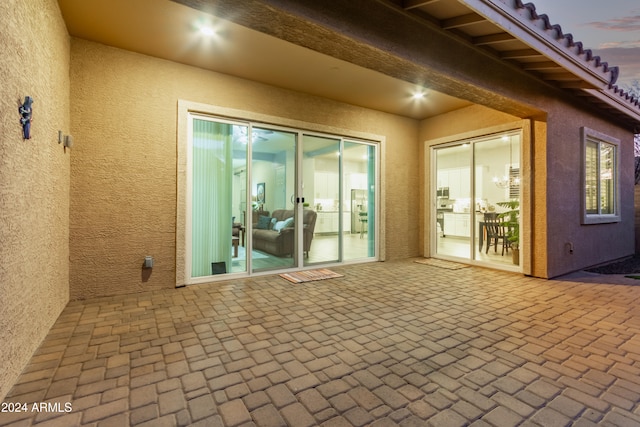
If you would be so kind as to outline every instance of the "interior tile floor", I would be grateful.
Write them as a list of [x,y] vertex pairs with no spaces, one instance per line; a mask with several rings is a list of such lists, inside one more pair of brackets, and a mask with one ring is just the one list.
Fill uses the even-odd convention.
[[[481,249],[477,240],[470,248],[471,243],[469,238],[447,236],[446,238],[438,237],[437,244],[437,253],[441,255],[459,258],[463,262],[472,258],[475,260],[490,263],[496,265],[513,265],[512,250],[508,248],[503,255],[501,244],[498,245],[498,249],[492,244],[487,251],[487,244],[485,241]],[[470,254],[473,249],[473,255]]]
[[[222,426],[428,426],[640,426],[640,285],[630,279],[617,285],[608,276],[576,275],[558,280],[543,280],[506,272],[473,267],[450,270],[407,260],[334,267],[344,278],[294,285],[275,275],[148,293],[70,302],[4,401],[28,403],[27,412],[0,412],[0,425],[74,426],[173,425]],[[49,410],[33,411],[33,403],[50,402]]]

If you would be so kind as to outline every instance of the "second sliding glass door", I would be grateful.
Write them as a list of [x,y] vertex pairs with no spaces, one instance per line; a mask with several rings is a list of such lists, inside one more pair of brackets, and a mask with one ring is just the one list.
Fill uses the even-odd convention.
[[435,208],[432,214],[433,220],[431,230],[437,255],[465,260],[471,260],[512,267],[519,264],[518,241],[520,189],[520,132],[508,132],[482,138],[450,144],[433,149],[435,164]]

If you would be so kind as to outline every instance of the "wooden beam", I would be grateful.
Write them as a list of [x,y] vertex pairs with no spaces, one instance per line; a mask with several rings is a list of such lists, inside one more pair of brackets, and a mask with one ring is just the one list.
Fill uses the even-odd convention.
[[517,50],[507,51],[500,53],[500,58],[505,59],[511,59],[532,58],[543,57],[543,55],[534,49],[521,49]]
[[[592,85],[582,80],[576,80],[574,81],[561,81],[557,84],[560,88],[567,89],[594,89],[596,88]],[[581,96],[580,94],[583,93],[589,96],[588,93],[584,92],[577,93]]]
[[565,71],[560,71],[558,72],[544,72],[539,74],[543,79],[561,82],[567,82],[567,83],[580,81],[581,79],[572,74]]
[[495,44],[512,41],[516,39],[508,33],[504,32],[505,33],[499,33],[476,37],[472,39],[473,44],[479,46]]
[[402,3],[402,7],[406,10],[414,9],[417,8],[438,2],[439,0],[403,0]]
[[541,61],[539,62],[523,63],[522,66],[523,69],[529,71],[552,70],[561,70],[562,68],[561,66],[552,61]]
[[446,30],[462,27],[475,24],[486,21],[485,18],[475,13],[471,13],[469,14],[463,15],[441,21],[441,27]]

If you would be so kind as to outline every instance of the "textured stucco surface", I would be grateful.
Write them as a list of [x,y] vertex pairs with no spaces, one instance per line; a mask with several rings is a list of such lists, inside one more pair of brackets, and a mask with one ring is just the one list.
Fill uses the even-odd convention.
[[[419,187],[418,172],[417,121],[331,101],[137,54],[78,39],[71,39],[72,128],[77,141],[71,166],[71,299],[174,287],[176,282],[177,120],[178,100],[214,105],[359,132],[385,136],[385,159],[386,259],[404,258],[421,254],[416,237],[421,228],[417,216],[420,198],[407,196],[407,189]],[[145,277],[141,267],[145,255],[153,255],[156,261],[152,272]],[[415,221],[397,220],[415,217]]]
[[[69,134],[69,36],[55,0],[3,0],[0,4],[0,269],[0,402],[68,302],[69,264],[68,234],[69,218],[69,160],[73,153],[65,150],[57,142],[59,129]],[[19,123],[18,106],[27,94],[34,99],[33,110],[32,139],[24,141]]]
[[[631,255],[635,252],[634,221],[634,162],[633,135],[603,119],[565,105],[551,105],[547,125],[546,170],[546,199],[548,271],[549,278],[612,260]],[[619,139],[620,175],[621,222],[606,224],[583,225],[581,212],[583,151],[580,129],[583,125],[603,134]],[[573,247],[573,254],[569,250],[569,242]]]

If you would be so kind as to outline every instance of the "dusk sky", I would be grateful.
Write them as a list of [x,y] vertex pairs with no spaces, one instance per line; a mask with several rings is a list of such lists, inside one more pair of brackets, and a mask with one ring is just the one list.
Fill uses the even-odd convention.
[[564,34],[571,33],[575,41],[581,41],[585,48],[592,50],[611,66],[618,66],[620,70],[620,75],[616,84],[621,87],[629,88],[634,80],[640,81],[640,1],[636,0],[527,0],[534,4],[538,14],[548,14],[551,23],[560,25]]

